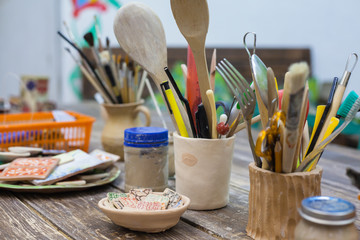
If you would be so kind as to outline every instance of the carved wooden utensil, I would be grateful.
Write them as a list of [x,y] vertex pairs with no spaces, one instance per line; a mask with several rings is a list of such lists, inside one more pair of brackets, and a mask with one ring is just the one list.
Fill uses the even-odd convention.
[[[146,5],[139,3],[129,3],[120,8],[116,14],[114,22],[114,33],[121,47],[131,58],[147,71],[156,84],[156,85],[161,93],[160,84],[168,79],[163,68],[167,66],[167,49],[165,35],[162,23],[156,14]],[[176,94],[174,95],[189,135],[192,136],[191,131],[190,124],[185,110]],[[174,119],[172,116],[173,124],[178,132],[178,128]],[[171,85],[171,87],[173,92],[175,92]]]
[[211,131],[212,122],[217,120],[212,118],[210,103],[205,92],[210,89],[211,90],[205,51],[205,41],[208,29],[209,21],[209,12],[207,2],[206,0],[199,1],[177,0],[171,0],[171,7],[174,18],[180,31],[189,44],[194,56],[195,60],[201,96],[205,109],[208,121],[208,125]]

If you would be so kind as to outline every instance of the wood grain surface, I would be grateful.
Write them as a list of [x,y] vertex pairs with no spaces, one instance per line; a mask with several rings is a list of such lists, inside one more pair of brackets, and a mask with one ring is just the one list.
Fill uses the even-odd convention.
[[[246,132],[242,131],[237,133],[230,185],[230,203],[224,208],[208,211],[186,211],[177,225],[163,233],[149,234],[132,231],[113,224],[101,211],[97,205],[98,201],[106,196],[107,191],[124,191],[124,172],[111,184],[76,192],[49,194],[27,193],[14,193],[0,189],[0,239],[250,239],[246,234],[245,228],[247,224],[248,214],[249,175],[248,166],[253,160],[247,139]],[[360,216],[360,202],[357,197],[359,190],[352,186],[350,180],[346,175],[346,168],[351,167],[355,169],[359,169],[360,153],[356,150],[336,145],[329,145],[324,153],[319,163],[323,170],[321,190],[323,195],[340,197],[354,203],[357,208],[357,215]],[[90,145],[90,149],[101,148],[101,132],[103,125],[98,106],[92,102],[79,105],[71,106],[72,110],[91,115],[98,118],[93,127]],[[161,122],[154,113],[152,117],[154,126],[161,126]],[[360,228],[360,221],[359,216],[355,222],[358,229]],[[169,186],[174,189],[174,180],[169,180]],[[117,164],[122,170],[125,164],[121,162]],[[257,132],[253,129],[253,136],[257,137]],[[170,126],[171,119],[166,119]]]

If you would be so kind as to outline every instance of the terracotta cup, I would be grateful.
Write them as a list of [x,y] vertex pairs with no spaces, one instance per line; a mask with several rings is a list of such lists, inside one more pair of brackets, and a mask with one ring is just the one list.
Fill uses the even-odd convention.
[[189,208],[195,210],[208,210],[220,208],[226,206],[229,200],[229,186],[234,148],[234,142],[235,136],[229,138],[219,139],[187,138],[179,136],[177,133],[174,133],[174,151],[175,163],[176,185],[176,191],[190,198],[191,202]]
[[250,191],[249,194],[249,208],[248,223],[246,229],[247,235],[255,239],[294,239],[294,232],[296,225],[300,219],[298,209],[301,205],[301,201],[306,197],[321,195],[321,183],[322,169],[318,166],[310,172],[305,172],[284,174],[276,173],[256,167],[254,163],[249,164]]
[[124,158],[123,144],[124,140],[124,130],[128,128],[139,127],[144,125],[141,121],[139,113],[144,113],[146,121],[145,126],[150,126],[151,122],[151,117],[149,109],[147,107],[143,106],[144,100],[140,101],[135,103],[115,104],[102,104],[101,107],[102,114],[101,114],[105,121],[101,140],[103,148],[106,151],[120,156],[122,161]]

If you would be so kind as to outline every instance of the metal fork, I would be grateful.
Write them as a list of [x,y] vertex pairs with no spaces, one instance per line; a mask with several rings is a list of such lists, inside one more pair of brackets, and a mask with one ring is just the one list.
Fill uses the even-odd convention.
[[255,147],[251,131],[251,121],[254,111],[256,104],[256,97],[254,92],[246,80],[235,68],[225,57],[216,67],[217,70],[223,78],[228,87],[233,94],[236,98],[240,106],[244,119],[247,128],[248,138],[253,157],[256,165],[261,168],[262,164],[261,160],[255,153]]

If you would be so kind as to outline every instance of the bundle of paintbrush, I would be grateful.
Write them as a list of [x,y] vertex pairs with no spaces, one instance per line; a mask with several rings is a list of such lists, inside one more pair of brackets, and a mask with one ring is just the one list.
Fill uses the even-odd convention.
[[98,48],[95,47],[95,38],[92,32],[89,32],[84,35],[85,40],[89,46],[91,53],[91,57],[94,61],[95,64],[92,64],[89,59],[78,46],[72,36],[71,32],[69,32],[69,38],[65,37],[61,32],[57,33],[65,40],[78,52],[81,57],[80,61],[72,54],[69,48],[65,48],[70,54],[78,65],[82,73],[100,95],[102,97],[97,96],[97,101],[112,104],[116,104],[136,102],[140,99],[145,79],[147,75],[146,71],[142,71],[142,76],[140,76],[141,68],[137,63],[129,59],[127,55],[123,58],[119,55],[112,54],[109,38],[106,38],[106,49],[102,46],[100,37],[97,35],[98,43]]
[[[317,108],[316,118],[310,139],[309,132],[306,120],[309,106],[308,99],[308,89],[307,78],[309,74],[309,66],[304,62],[292,64],[285,75],[284,84],[284,89],[279,91],[277,100],[273,100],[269,97],[267,102],[264,106],[271,107],[266,109],[269,117],[263,130],[259,133],[255,147],[255,160],[258,166],[272,171],[285,173],[306,171],[310,171],[315,168],[324,149],[352,120],[360,108],[360,98],[353,90],[341,104],[343,95],[352,71],[357,63],[357,55],[353,53],[349,57],[344,74],[339,82],[337,77],[334,79],[326,106],[320,105]],[[355,56],[355,62],[352,68],[348,70],[349,60],[351,56]],[[344,119],[343,123],[335,130],[342,118]],[[261,100],[261,95],[257,94],[257,101]],[[274,79],[267,79],[268,83]],[[277,102],[280,104],[270,105]],[[258,81],[255,77],[254,82]],[[257,160],[261,157],[261,161]]]

